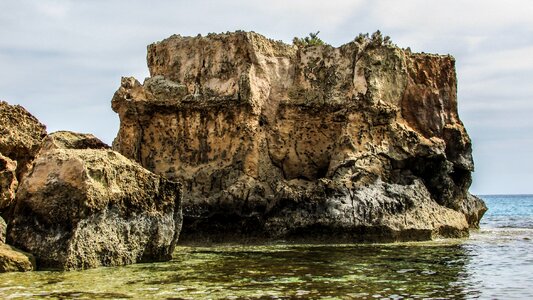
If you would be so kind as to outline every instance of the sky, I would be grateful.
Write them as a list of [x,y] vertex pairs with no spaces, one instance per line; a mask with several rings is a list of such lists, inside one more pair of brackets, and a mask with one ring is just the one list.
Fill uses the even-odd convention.
[[476,169],[471,190],[474,194],[533,194],[533,0],[486,1],[464,0],[433,1],[429,0],[332,0],[328,1],[292,0],[169,1],[165,0],[138,1],[94,0],[89,1],[61,0],[1,0],[0,5],[0,99],[23,106],[47,126],[48,131],[65,130],[92,133],[110,144],[118,131],[119,118],[111,109],[110,101],[123,76],[134,76],[141,81],[149,75],[146,63],[146,45],[174,34],[192,35],[239,30],[255,31],[268,37],[290,43],[294,36],[306,36],[310,32],[320,31],[319,36],[327,43],[338,46],[350,41],[360,33],[373,32],[379,29],[401,47],[409,47],[414,51],[454,55],[457,61],[459,114],[472,139]]

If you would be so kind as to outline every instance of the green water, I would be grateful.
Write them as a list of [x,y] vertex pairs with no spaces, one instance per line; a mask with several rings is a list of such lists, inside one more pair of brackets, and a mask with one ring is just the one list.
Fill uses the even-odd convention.
[[282,245],[246,246],[179,247],[174,254],[174,260],[163,263],[142,264],[112,268],[103,268],[72,272],[37,272],[0,274],[0,299],[198,299],[437,299],[533,299],[533,196],[497,196],[484,198],[490,209],[482,220],[481,230],[472,232],[469,239],[446,240],[412,243],[350,245]]
[[474,297],[480,293],[466,284],[469,275],[465,267],[469,264],[469,256],[460,241],[435,242],[382,245],[346,245],[332,246],[304,245],[290,246],[286,245],[264,246],[232,246],[201,248],[181,247],[177,250],[172,261],[165,263],[143,264],[114,268],[104,268],[75,272],[36,272],[23,274],[17,273],[5,274],[0,277],[0,296],[7,298],[33,298],[88,299],[98,298],[189,299],[236,299],[253,298],[264,299],[287,298],[319,298],[323,299],[376,298],[400,299],[405,298],[457,298]]

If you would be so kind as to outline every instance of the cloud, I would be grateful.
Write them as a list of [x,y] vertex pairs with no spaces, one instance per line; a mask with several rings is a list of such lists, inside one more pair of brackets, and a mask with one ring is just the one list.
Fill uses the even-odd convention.
[[[272,38],[290,42],[294,36],[304,36],[319,29],[322,39],[336,46],[351,41],[359,32],[372,32],[379,28],[400,46],[419,51],[453,54],[457,59],[458,91],[460,115],[475,143],[474,154],[478,168],[473,189],[476,193],[492,192],[533,191],[529,188],[533,175],[524,174],[524,170],[533,169],[533,162],[525,149],[530,149],[533,126],[530,117],[533,113],[533,87],[530,83],[533,77],[533,2],[526,0],[492,1],[470,0],[432,1],[422,0],[389,0],[285,1],[281,0],[263,1],[248,0],[142,1],[95,0],[90,1],[56,0],[21,0],[0,2],[0,98],[25,106],[52,130],[65,129],[91,132],[111,143],[118,128],[118,117],[110,110],[110,100],[122,77],[132,75],[142,80],[148,73],[145,60],[147,44],[166,38],[172,34],[193,35],[238,30],[253,30]],[[514,173],[527,179],[513,180]],[[497,172],[501,178],[488,173]]]

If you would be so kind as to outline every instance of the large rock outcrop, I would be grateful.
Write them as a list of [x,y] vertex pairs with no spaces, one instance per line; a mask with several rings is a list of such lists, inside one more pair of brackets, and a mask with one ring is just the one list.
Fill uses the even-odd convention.
[[20,178],[20,175],[26,170],[40,148],[41,142],[46,135],[46,127],[42,124],[22,106],[18,105],[10,105],[4,101],[0,101],[0,153],[18,163],[17,172],[17,177]]
[[338,48],[327,45],[300,47],[270,40],[256,33],[238,32],[225,34],[191,37],[174,36],[149,46],[147,58],[151,76],[142,84],[133,78],[124,78],[112,101],[112,107],[120,116],[120,130],[113,144],[113,148],[158,174],[185,182],[183,241],[262,239],[337,241],[384,241],[429,239],[436,236],[453,237],[466,235],[469,227],[476,227],[486,208],[481,200],[468,193],[473,169],[470,140],[457,112],[455,62],[452,56],[412,53],[389,44],[376,35],[372,38],[361,37]]
[[9,216],[8,212],[14,199],[19,180],[22,175],[27,169],[40,147],[42,139],[46,136],[46,127],[42,124],[22,106],[16,105],[10,105],[6,102],[0,100],[0,215],[7,217]]
[[93,136],[68,132],[56,132],[46,138],[28,173],[22,178],[17,193],[13,217],[9,224],[7,239],[9,243],[36,256],[38,268],[75,269],[128,264],[139,262],[158,261],[170,259],[178,238],[182,223],[181,206],[181,185],[156,175],[111,149]]
[[110,149],[109,145],[106,144],[100,140],[92,134],[77,133],[68,131],[56,131],[46,136],[43,140],[40,148],[40,152],[55,149]]

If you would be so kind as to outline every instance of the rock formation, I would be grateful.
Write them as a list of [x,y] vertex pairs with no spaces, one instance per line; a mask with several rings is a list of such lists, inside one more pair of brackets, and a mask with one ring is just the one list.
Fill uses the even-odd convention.
[[10,244],[35,254],[39,268],[63,269],[67,270],[103,266],[113,266],[141,262],[169,260],[173,251],[181,228],[181,193],[180,184],[165,179],[148,171],[138,164],[111,150],[94,136],[64,132],[58,132],[47,136],[30,169],[20,182],[16,197],[13,217],[9,224],[7,239]]
[[0,272],[23,271],[35,270],[35,259],[31,254],[24,252],[6,244],[6,232],[7,226],[2,216],[9,216],[9,211],[14,203],[16,192],[18,187],[19,179],[26,170],[38,150],[42,139],[46,134],[45,126],[40,123],[40,122],[21,106],[12,106],[3,101],[0,101]]
[[112,107],[120,116],[120,129],[112,147],[155,173],[185,182],[183,240],[188,241],[216,241],[266,239],[337,241],[384,241],[429,239],[436,236],[453,237],[466,235],[469,227],[476,227],[486,208],[481,200],[468,193],[473,169],[470,140],[457,114],[455,62],[452,56],[412,53],[385,42],[379,36],[363,37],[337,48],[328,45],[296,46],[270,40],[252,31],[192,37],[174,36],[148,46],[147,60],[151,76],[142,84],[133,78],[124,78],[112,101]]
[[39,151],[46,151],[54,149],[110,149],[110,147],[95,136],[91,134],[78,133],[67,131],[58,131],[49,135],[44,138]]
[[3,243],[0,243],[0,273],[5,272],[19,272],[30,271],[35,270],[35,258],[30,254]]
[[3,218],[1,216],[0,218],[0,244],[3,243],[5,243],[5,238],[7,226]]
[[39,149],[42,140],[46,135],[46,127],[42,124],[32,115],[20,105],[10,105],[4,101],[0,101],[0,153],[9,158],[17,162],[17,177],[20,178],[20,175],[25,171]]
[[17,162],[10,159],[10,158],[3,156],[0,152],[0,213],[6,210],[11,205],[15,198],[16,190],[18,186],[18,181],[16,176]]
[[19,250],[11,246],[5,244],[6,224],[2,217],[0,217],[0,273],[4,272],[25,271],[30,271],[35,269],[35,261],[34,257],[30,254]]
[[14,106],[0,100],[0,215],[8,216],[7,213],[14,199],[19,180],[21,176],[27,169],[40,147],[41,142],[46,134],[46,127],[42,124],[32,115],[22,107],[18,105]]

